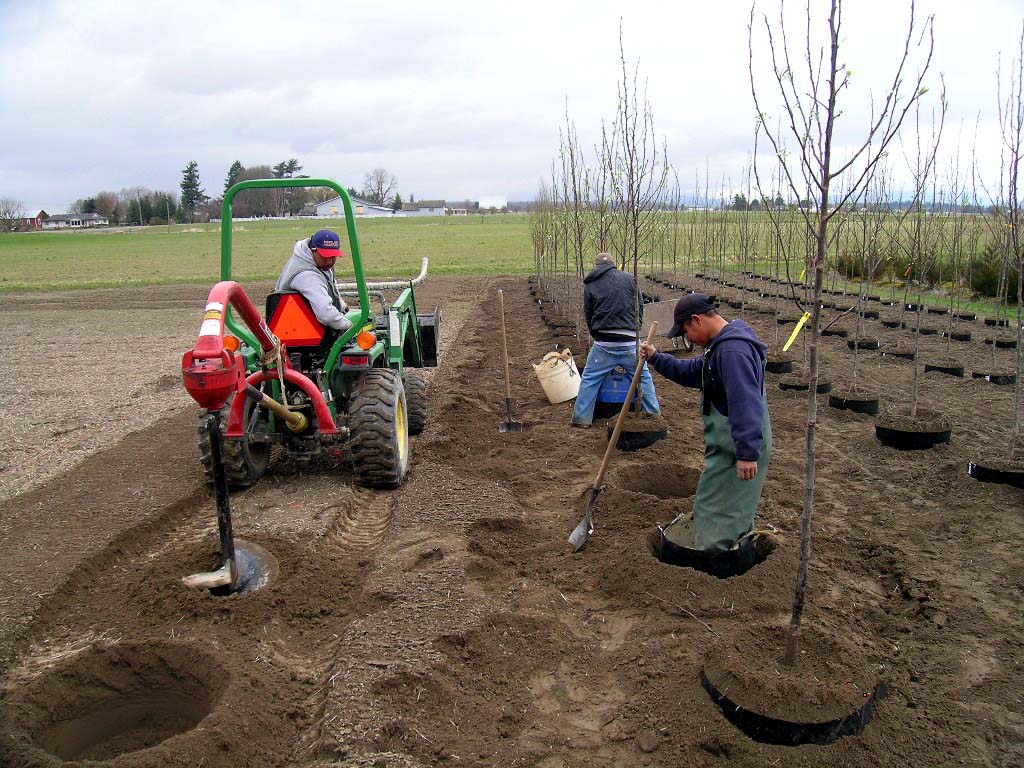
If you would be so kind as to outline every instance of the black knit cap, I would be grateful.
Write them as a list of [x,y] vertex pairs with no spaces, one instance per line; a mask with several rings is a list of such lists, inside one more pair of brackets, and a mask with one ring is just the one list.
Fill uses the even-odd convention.
[[667,335],[668,339],[683,336],[682,326],[695,314],[703,314],[718,308],[708,295],[701,293],[692,293],[678,300],[674,308],[674,324]]

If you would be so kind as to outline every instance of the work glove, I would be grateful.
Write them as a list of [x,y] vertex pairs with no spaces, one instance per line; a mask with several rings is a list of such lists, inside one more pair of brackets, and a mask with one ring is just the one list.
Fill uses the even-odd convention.
[[346,317],[342,316],[339,320],[332,324],[332,328],[333,327],[342,334],[346,332],[353,327],[353,323]]

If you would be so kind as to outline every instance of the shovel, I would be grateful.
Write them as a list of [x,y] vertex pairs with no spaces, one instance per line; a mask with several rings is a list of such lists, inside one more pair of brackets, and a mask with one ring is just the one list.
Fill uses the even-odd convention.
[[[568,540],[574,552],[578,552],[586,543],[594,531],[593,520],[593,514],[598,496],[602,489],[602,484],[611,456],[615,449],[627,413],[640,379],[645,361],[639,358],[632,380],[631,384],[616,421],[597,475],[591,490],[584,517],[572,532]],[[658,325],[656,320],[651,326],[646,340],[648,344],[652,343]]]
[[499,423],[499,433],[520,432],[523,430],[523,423],[513,420],[509,367],[504,309],[503,292],[500,288],[498,291],[500,304],[501,318],[501,324],[504,358],[504,365],[506,398],[505,399],[507,420]]

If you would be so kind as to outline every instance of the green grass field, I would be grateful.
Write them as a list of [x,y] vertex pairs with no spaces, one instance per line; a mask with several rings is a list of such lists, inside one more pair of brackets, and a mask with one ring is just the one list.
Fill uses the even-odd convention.
[[[220,228],[218,224],[160,226],[115,230],[20,233],[0,235],[0,292],[181,283],[213,283],[220,277]],[[421,217],[357,220],[365,270],[370,277],[411,277],[418,273],[422,257],[430,257],[430,274],[505,274],[530,272],[534,265],[526,215],[498,215],[462,217]],[[346,253],[344,224],[340,220],[242,221],[234,224],[232,277],[241,281],[275,279],[297,240],[324,226],[341,232]],[[351,262],[343,259],[336,266],[340,280],[351,274]]]

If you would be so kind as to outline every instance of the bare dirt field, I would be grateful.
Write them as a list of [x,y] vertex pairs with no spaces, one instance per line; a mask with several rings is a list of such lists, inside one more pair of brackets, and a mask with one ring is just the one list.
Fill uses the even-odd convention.
[[[753,742],[727,722],[700,683],[702,666],[744,649],[769,677],[780,653],[777,628],[788,620],[796,571],[803,476],[805,397],[768,384],[776,444],[757,523],[779,529],[782,545],[745,575],[726,580],[657,562],[647,545],[652,527],[692,507],[691,491],[703,457],[697,393],[657,379],[670,437],[640,452],[615,454],[597,513],[595,535],[579,555],[567,554],[566,538],[577,522],[605,446],[605,429],[569,430],[570,404],[549,405],[528,373],[553,342],[521,278],[431,278],[417,295],[421,311],[438,303],[445,313],[442,364],[432,375],[430,424],[414,442],[408,483],[394,493],[358,489],[343,459],[306,467],[278,462],[253,489],[232,495],[236,533],[272,552],[280,571],[267,587],[247,597],[220,598],[184,589],[179,577],[212,566],[217,560],[215,505],[198,465],[195,410],[180,384],[180,355],[194,343],[207,289],[198,286],[8,295],[0,312],[12,338],[0,354],[7,381],[0,457],[0,766],[269,766],[869,766],[1024,765],[1023,491],[969,479],[967,461],[998,450],[1009,430],[1013,390],[978,379],[923,374],[921,403],[953,420],[952,444],[905,454],[877,443],[871,418],[820,406],[814,551],[806,623],[835,653],[890,687],[864,732],[827,746],[781,747]],[[906,398],[912,364],[862,352],[860,374],[890,404]],[[527,424],[522,434],[499,435],[504,409],[496,288],[505,289],[516,416]],[[839,386],[849,376],[851,355],[843,338],[823,339],[828,375]],[[969,369],[992,364],[981,322],[957,349]],[[870,331],[891,346],[912,336],[874,323]],[[746,313],[766,341],[775,335],[772,316]],[[941,337],[922,338],[927,355],[945,352]],[[999,350],[1001,367],[1011,368],[1013,350]],[[751,632],[764,648],[749,652]]]

